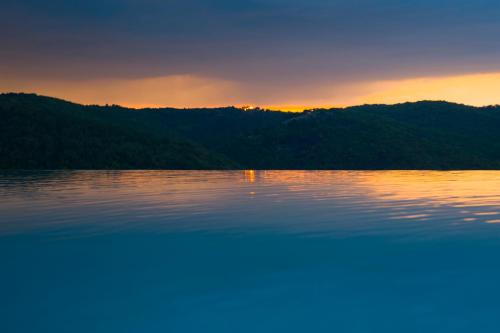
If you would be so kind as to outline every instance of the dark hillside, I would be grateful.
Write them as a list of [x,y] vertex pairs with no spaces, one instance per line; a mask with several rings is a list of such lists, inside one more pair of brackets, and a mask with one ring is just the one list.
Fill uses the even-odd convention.
[[25,94],[2,94],[0,98],[0,168],[22,168],[45,169],[73,168],[96,169],[104,168],[129,169],[214,169],[237,168],[280,169],[500,169],[500,109],[496,107],[477,108],[453,103],[429,101],[391,105],[368,105],[339,109],[306,111],[302,113],[291,113],[260,110],[245,111],[234,107],[211,109],[149,109],[137,110],[114,106],[85,106],[51,98]]
[[7,169],[151,169],[195,169],[232,168],[238,165],[191,142],[147,132],[140,126],[109,121],[104,117],[96,117],[83,106],[49,98],[27,95],[4,94],[0,96],[0,168]]

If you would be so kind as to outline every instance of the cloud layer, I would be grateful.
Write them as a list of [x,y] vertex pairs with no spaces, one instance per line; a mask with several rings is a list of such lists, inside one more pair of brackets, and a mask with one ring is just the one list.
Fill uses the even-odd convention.
[[[140,92],[133,100],[115,97],[117,103],[137,105],[159,104],[180,106],[244,104],[278,105],[303,104],[343,104],[347,101],[359,99],[378,82],[408,81],[416,78],[463,77],[476,78],[471,74],[500,72],[500,19],[500,3],[492,0],[329,0],[77,0],[73,1],[5,0],[0,5],[0,41],[4,47],[0,48],[0,87],[4,90],[34,90],[86,102],[104,90],[92,92],[92,83],[114,82],[115,87],[107,91],[114,96],[129,96],[132,86]],[[433,98],[450,99],[444,92],[442,96],[428,95]]]

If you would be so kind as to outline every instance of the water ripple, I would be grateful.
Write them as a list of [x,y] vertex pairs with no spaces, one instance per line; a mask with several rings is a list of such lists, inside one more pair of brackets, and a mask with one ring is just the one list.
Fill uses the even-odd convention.
[[500,172],[488,171],[446,172],[418,171],[228,171],[47,171],[43,172],[0,172],[0,235],[42,230],[61,232],[82,227],[90,233],[113,232],[134,229],[163,232],[174,231],[214,231],[235,232],[271,230],[307,235],[322,234],[337,235],[346,234],[399,233],[431,235],[442,234],[499,232],[500,214]]

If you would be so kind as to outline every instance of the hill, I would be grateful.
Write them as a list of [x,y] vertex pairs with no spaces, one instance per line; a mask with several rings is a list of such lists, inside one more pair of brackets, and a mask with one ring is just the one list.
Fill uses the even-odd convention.
[[500,108],[492,106],[480,108],[451,103],[429,101],[391,105],[368,105],[337,109],[325,109],[294,113],[260,110],[245,111],[234,107],[210,109],[130,109],[117,106],[85,106],[47,97],[27,94],[1,94],[0,102],[0,168],[59,169],[218,169],[237,168],[260,169],[500,169]]
[[33,95],[17,94],[2,94],[0,98],[0,169],[178,169],[221,169],[238,167],[239,166],[220,155],[208,151],[195,143],[169,136],[146,132],[144,126],[135,126],[132,119],[117,123],[103,114],[112,111],[107,108],[101,108],[96,112],[94,107],[87,107],[55,99]]

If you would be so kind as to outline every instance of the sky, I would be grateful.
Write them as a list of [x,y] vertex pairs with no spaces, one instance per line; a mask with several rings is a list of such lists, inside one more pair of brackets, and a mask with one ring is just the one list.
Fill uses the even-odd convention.
[[451,101],[475,105],[500,104],[500,1],[494,0],[181,0],[0,0],[0,92],[31,92],[58,97],[87,104],[119,104],[133,107],[156,106],[189,107],[239,105],[250,105],[291,110],[314,107],[357,105],[367,103],[393,103],[426,99]]

